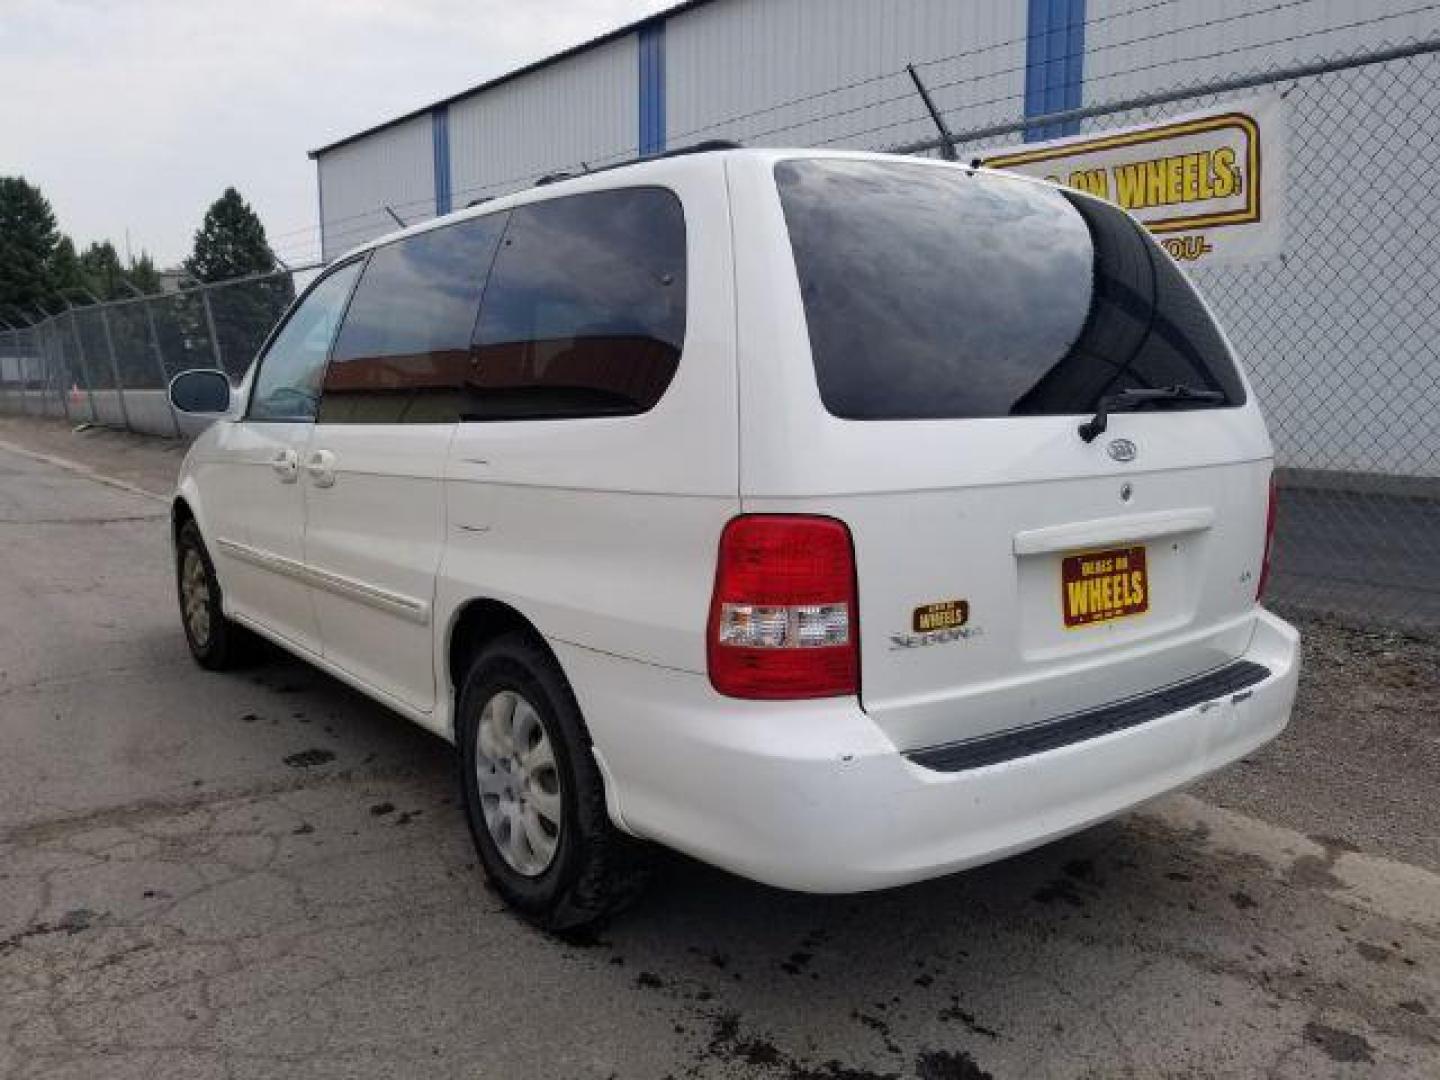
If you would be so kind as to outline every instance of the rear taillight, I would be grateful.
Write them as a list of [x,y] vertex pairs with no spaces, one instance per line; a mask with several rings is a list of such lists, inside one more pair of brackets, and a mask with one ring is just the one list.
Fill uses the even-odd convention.
[[858,619],[853,548],[849,530],[838,520],[815,516],[749,515],[731,519],[722,533],[707,634],[709,678],[717,691],[731,697],[758,699],[792,699],[850,695],[858,692]]
[[1277,489],[1273,472],[1270,476],[1263,559],[1256,594],[1257,603],[1262,601],[1268,585],[1271,569],[1277,507]]

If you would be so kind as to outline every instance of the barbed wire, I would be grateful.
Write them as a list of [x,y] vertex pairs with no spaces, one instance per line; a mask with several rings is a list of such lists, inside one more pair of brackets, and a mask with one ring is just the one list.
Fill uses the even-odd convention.
[[[1440,9],[1440,3],[1430,3],[1261,41],[1240,43],[1223,49],[1146,64],[1101,76],[1107,79],[1191,63],[1205,62],[1339,33],[1345,33]],[[566,165],[551,166],[455,190],[456,199],[509,192],[556,172],[576,172],[635,158],[639,149],[632,144],[612,152],[592,156]],[[293,249],[316,254],[322,239],[325,249],[337,253],[388,231],[384,206],[335,220],[311,243]],[[918,106],[901,117],[807,142],[822,147],[861,140],[905,127],[931,124],[930,115]],[[913,92],[801,120],[744,137],[756,141],[787,131],[828,123],[843,117],[914,99]],[[1191,32],[1237,19],[1281,12],[1321,0],[1288,0],[1227,19],[1211,19],[1163,32],[1167,34]],[[961,107],[968,112],[1024,101],[1023,91],[965,102]],[[436,217],[430,197],[391,204],[396,210],[421,210],[410,225]],[[997,73],[933,84],[932,92],[980,81]],[[1139,35],[1104,47],[1120,48],[1152,41],[1163,35]],[[333,224],[344,221],[355,222],[348,228],[334,229]]]
[[[865,86],[906,77],[906,70],[900,69],[873,75],[667,134],[667,140],[678,143],[694,135],[720,131],[763,115]],[[1089,47],[1087,57],[1110,50],[1152,43],[1163,39],[1269,15],[1329,0],[1283,0],[1277,3]],[[914,98],[913,89],[830,113],[808,117],[745,136],[751,139],[761,139],[790,130]],[[555,171],[576,171],[585,163],[577,160],[498,180],[453,189],[452,199],[486,194],[531,181]],[[971,57],[993,53],[1028,41],[1028,34],[914,62],[917,68],[932,67]],[[274,239],[325,233],[328,227],[384,216],[386,203],[368,209],[329,219],[328,223],[302,227],[275,234]],[[1100,15],[1078,25],[1089,28],[1171,6],[1180,0],[1151,0],[1145,3]],[[1022,64],[934,84],[928,88],[935,92],[1023,72],[1028,68]],[[415,199],[388,203],[395,211],[420,210],[422,221],[434,216],[431,193]],[[1429,7],[1387,14],[1350,24],[1325,28],[1317,33],[1329,33],[1417,13]],[[639,147],[632,146],[587,158],[589,165],[606,164],[636,155]],[[1296,38],[1279,38],[1222,51],[1219,55],[1283,43]],[[966,108],[1023,99],[1023,92],[978,103],[965,103]],[[1107,79],[1153,69],[1158,64],[1105,75]],[[336,234],[346,239],[370,231],[368,226]],[[1069,81],[1053,86],[1057,89],[1073,89],[1081,81]],[[927,121],[928,114],[905,119],[905,123]],[[1187,62],[1182,58],[1167,63]]]

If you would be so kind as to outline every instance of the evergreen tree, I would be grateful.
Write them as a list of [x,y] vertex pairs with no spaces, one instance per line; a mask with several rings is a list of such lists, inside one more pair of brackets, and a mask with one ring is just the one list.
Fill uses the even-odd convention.
[[127,273],[130,282],[141,292],[148,295],[160,292],[161,288],[160,278],[152,257],[147,253],[142,251],[139,257],[131,259]]
[[99,243],[91,243],[78,258],[85,277],[85,287],[102,301],[124,298],[130,294],[122,282],[124,274],[121,260],[113,244],[109,240]]
[[214,282],[236,277],[270,272],[278,269],[267,242],[264,228],[258,216],[232,186],[209,208],[195,237],[193,253],[186,263],[186,268],[202,282]]
[[[72,240],[67,236],[62,235],[50,257],[48,267],[48,285],[50,295],[57,304],[63,295],[72,304],[78,299],[73,293],[81,288],[88,287],[87,277]],[[50,310],[55,310],[52,303]]]
[[[188,271],[202,282],[211,283],[251,275],[273,273],[279,269],[267,243],[262,222],[234,188],[229,188],[209,209],[195,237],[194,251],[185,264]],[[255,353],[294,295],[288,274],[269,279],[219,287],[209,291],[208,298],[223,363],[231,374],[238,377],[252,361]]]
[[31,312],[49,296],[53,290],[49,267],[51,258],[60,239],[53,210],[39,189],[17,176],[0,177],[0,308],[9,313]]

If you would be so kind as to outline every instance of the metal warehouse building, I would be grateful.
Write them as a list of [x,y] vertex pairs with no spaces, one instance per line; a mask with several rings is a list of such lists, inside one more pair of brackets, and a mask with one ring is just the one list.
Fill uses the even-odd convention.
[[1414,0],[831,0],[692,0],[579,46],[311,152],[317,163],[323,255],[327,258],[395,227],[388,205],[408,223],[530,184],[544,174],[606,164],[710,139],[733,139],[749,145],[840,146],[878,150],[933,135],[935,130],[904,68],[914,62],[955,132],[1306,60],[1424,36],[1436,28],[1435,10]]
[[1269,174],[1285,185],[1267,210],[1280,238],[1264,258],[1189,267],[1246,357],[1270,420],[1282,464],[1307,475],[1432,481],[1440,475],[1440,362],[1435,342],[1440,278],[1433,255],[1440,205],[1431,182],[1440,169],[1439,4],[1408,0],[694,0],[316,150],[323,255],[327,260],[368,239],[475,201],[528,186],[547,173],[574,172],[719,138],[750,144],[914,150],[938,131],[906,67],[913,64],[963,154],[1159,122],[1263,92],[1281,114]]

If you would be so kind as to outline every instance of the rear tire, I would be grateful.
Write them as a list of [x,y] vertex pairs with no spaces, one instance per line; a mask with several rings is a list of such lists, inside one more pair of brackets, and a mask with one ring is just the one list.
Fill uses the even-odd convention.
[[603,919],[631,903],[643,888],[647,875],[641,846],[614,827],[608,817],[603,784],[580,710],[563,672],[544,647],[527,635],[512,634],[490,641],[474,658],[460,690],[456,726],[464,807],[480,860],[490,882],[510,906],[535,924],[549,931],[569,931]]
[[244,662],[252,653],[253,640],[246,630],[224,616],[223,598],[213,564],[194,520],[182,524],[176,539],[176,562],[177,590],[183,629],[193,658],[204,668],[215,671],[228,670]]

